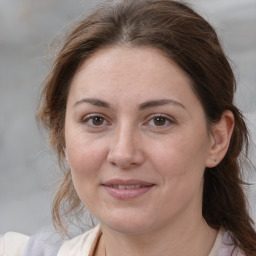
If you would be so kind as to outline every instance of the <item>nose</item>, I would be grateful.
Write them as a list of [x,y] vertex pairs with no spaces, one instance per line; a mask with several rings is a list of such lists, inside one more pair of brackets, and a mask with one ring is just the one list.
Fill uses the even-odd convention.
[[121,169],[129,169],[142,164],[144,161],[144,154],[143,154],[141,141],[139,131],[135,131],[132,129],[125,128],[123,129],[119,128],[116,132],[113,137],[113,139],[110,145],[109,152],[107,158],[108,162],[109,162],[113,165],[118,167]]

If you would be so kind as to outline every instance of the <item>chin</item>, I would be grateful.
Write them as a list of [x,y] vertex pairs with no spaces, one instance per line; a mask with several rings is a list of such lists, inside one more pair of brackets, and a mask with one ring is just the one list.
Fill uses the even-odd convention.
[[138,234],[143,233],[148,231],[152,225],[152,219],[149,219],[151,218],[145,216],[145,214],[141,214],[137,213],[130,214],[132,213],[126,213],[112,214],[114,215],[108,217],[106,214],[104,217],[104,219],[100,220],[101,225],[106,227],[119,233],[126,234]]

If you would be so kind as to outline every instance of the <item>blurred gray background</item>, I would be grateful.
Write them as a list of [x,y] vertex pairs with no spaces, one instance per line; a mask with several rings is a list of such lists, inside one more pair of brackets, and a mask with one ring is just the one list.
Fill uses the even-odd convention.
[[[51,201],[54,193],[55,183],[59,176],[59,173],[55,158],[49,149],[44,135],[38,128],[34,118],[40,86],[48,70],[46,52],[51,40],[73,21],[85,14],[98,3],[103,1],[75,0],[0,0],[0,175],[0,234],[9,231],[18,231],[29,235],[50,224]],[[187,0],[194,8],[211,22],[217,30],[227,54],[232,62],[237,76],[239,88],[236,97],[237,103],[247,118],[254,142],[256,142],[256,43],[256,0]],[[254,185],[248,193],[254,219],[256,220],[256,186]],[[255,183],[256,175],[249,176],[249,182]],[[256,163],[255,151],[251,151],[252,161]]]

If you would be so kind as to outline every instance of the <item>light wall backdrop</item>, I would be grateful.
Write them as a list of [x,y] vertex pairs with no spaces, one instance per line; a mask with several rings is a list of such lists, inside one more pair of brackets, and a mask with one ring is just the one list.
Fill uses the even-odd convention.
[[[85,0],[0,0],[0,234],[9,231],[16,231],[31,235],[50,223],[51,200],[53,196],[56,181],[59,177],[59,173],[55,158],[48,146],[43,132],[39,130],[35,121],[35,114],[40,86],[49,68],[46,54],[50,41],[73,21],[84,15],[101,1]],[[256,0],[187,0],[192,6],[212,23],[217,30],[227,54],[235,70],[238,81],[238,90],[236,96],[237,103],[247,118],[254,142],[256,142],[256,32]],[[252,208],[252,216],[256,219],[255,184],[248,193],[249,200]],[[251,151],[252,161],[256,163],[255,151]],[[248,178],[253,184],[256,180],[255,174]]]

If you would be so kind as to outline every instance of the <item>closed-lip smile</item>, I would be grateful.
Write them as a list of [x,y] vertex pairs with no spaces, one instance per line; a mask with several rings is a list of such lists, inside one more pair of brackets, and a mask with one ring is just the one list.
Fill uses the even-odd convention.
[[144,194],[150,190],[156,184],[146,182],[144,181],[136,180],[132,179],[128,180],[117,179],[113,179],[103,183],[102,185],[112,197],[122,200],[132,199],[140,196]]

